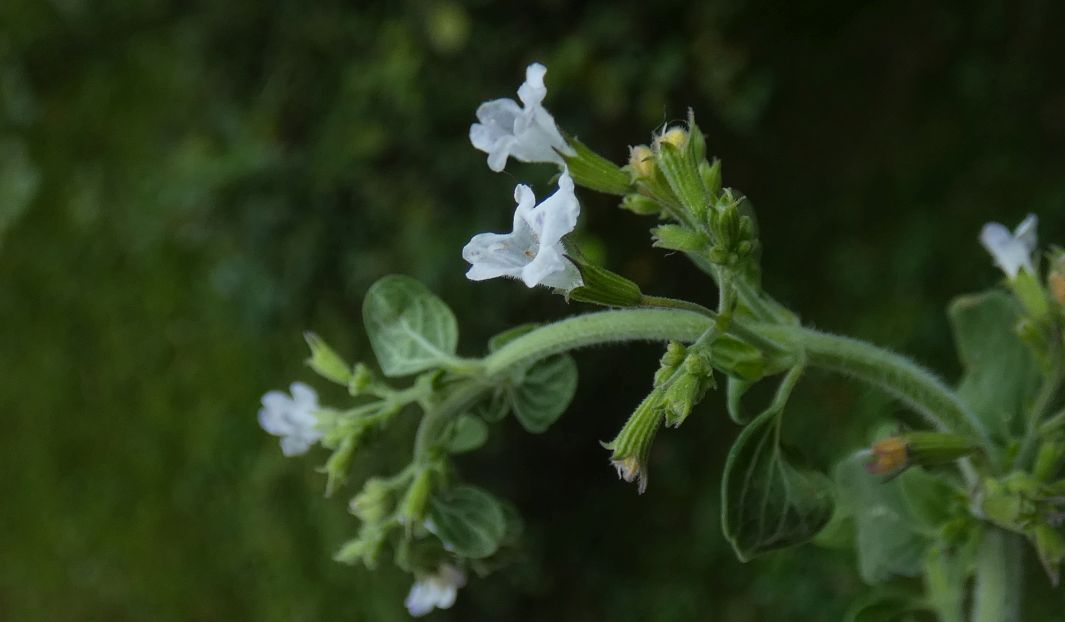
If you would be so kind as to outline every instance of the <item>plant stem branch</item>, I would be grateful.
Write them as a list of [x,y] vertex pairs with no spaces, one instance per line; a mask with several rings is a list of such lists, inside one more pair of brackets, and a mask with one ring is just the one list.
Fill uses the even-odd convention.
[[1021,556],[1023,543],[1018,536],[993,527],[988,527],[981,545],[976,567],[976,580],[974,588],[972,622],[1018,622],[1020,618],[1021,594],[1023,590]]

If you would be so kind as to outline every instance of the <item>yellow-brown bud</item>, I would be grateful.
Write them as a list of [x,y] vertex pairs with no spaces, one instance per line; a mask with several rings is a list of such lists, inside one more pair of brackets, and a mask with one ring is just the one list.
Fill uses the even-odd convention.
[[670,144],[679,149],[683,149],[687,144],[689,136],[687,130],[681,127],[675,126],[666,129],[662,134],[656,137],[655,142],[656,147],[664,143]]
[[645,179],[653,176],[654,170],[654,154],[648,146],[644,145],[638,145],[630,148],[629,167],[632,173],[634,179]]
[[1061,305],[1065,306],[1065,265],[1060,265],[1048,276],[1048,286],[1053,296]]
[[905,439],[901,437],[891,437],[877,442],[871,447],[872,459],[865,466],[869,472],[878,475],[886,475],[895,473],[908,466],[909,453]]

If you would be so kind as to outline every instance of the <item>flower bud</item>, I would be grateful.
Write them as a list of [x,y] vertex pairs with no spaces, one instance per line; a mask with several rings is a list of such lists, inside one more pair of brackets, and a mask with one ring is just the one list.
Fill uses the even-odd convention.
[[619,477],[627,482],[638,481],[638,491],[641,495],[646,489],[648,478],[648,462],[651,446],[663,419],[660,394],[656,389],[644,399],[631,416],[613,441],[603,446],[613,452],[609,462],[615,467]]
[[634,182],[638,180],[651,178],[654,174],[654,155],[651,149],[645,145],[638,145],[630,148],[629,164],[628,164],[630,173]]
[[342,385],[348,385],[351,375],[350,366],[316,334],[312,332],[305,332],[304,337],[311,351],[311,356],[305,361],[312,369],[322,377]]
[[352,498],[349,504],[349,512],[365,523],[378,523],[386,517],[390,509],[391,503],[391,489],[385,480],[378,478],[370,478],[365,484],[361,492]]
[[663,400],[665,412],[665,423],[667,427],[679,427],[690,414],[693,409],[703,398],[708,390],[716,386],[713,377],[713,369],[706,354],[699,352],[688,353],[679,375],[665,390]]
[[355,367],[348,382],[348,389],[351,396],[356,397],[366,394],[371,389],[377,385],[378,380],[372,371],[364,363],[358,363]]
[[432,478],[433,474],[431,469],[422,469],[418,470],[403,500],[400,515],[400,521],[405,525],[410,526],[421,523],[424,517],[432,489]]
[[670,144],[678,149],[684,149],[687,145],[689,136],[687,130],[678,126],[674,126],[666,129],[662,134],[655,137],[654,142],[656,149],[660,147],[661,144],[665,143]]
[[652,230],[654,247],[685,252],[696,251],[706,247],[708,241],[704,235],[680,225],[667,224],[658,226]]
[[667,350],[660,359],[660,367],[656,372],[654,378],[654,387],[662,386],[676,371],[678,367],[682,364],[687,353],[687,348],[682,344],[672,340],[667,346]]
[[871,448],[872,460],[865,466],[870,472],[879,475],[894,475],[911,466],[932,466],[946,464],[973,454],[979,451],[979,445],[969,438],[953,434],[934,432],[911,432],[883,439],[873,444]]
[[716,198],[720,193],[722,189],[722,182],[721,161],[715,158],[712,164],[708,163],[704,160],[698,163],[700,176],[708,192],[712,198]]
[[1059,252],[1058,256],[1054,259],[1050,274],[1048,276],[1048,287],[1052,295],[1057,302],[1065,307],[1065,252]]
[[639,215],[655,215],[659,214],[661,210],[661,206],[654,200],[639,194],[627,194],[620,204],[621,208]]
[[367,568],[372,570],[376,565],[378,555],[387,535],[387,531],[376,526],[364,526],[360,531],[358,537],[345,543],[335,555],[333,559],[338,562],[351,565],[361,561]]

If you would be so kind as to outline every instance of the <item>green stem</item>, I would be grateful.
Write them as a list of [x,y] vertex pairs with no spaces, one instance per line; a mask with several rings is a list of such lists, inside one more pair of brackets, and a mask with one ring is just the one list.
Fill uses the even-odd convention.
[[1063,365],[1059,355],[1051,372],[1044,381],[1033,405],[1028,421],[1027,430],[1015,463],[1015,467],[1022,468],[1029,463],[1033,456],[1036,445],[1041,435],[1041,422],[1043,418],[1053,405],[1061,386],[1063,378]]
[[668,341],[673,340],[689,343],[693,342],[709,328],[717,318],[686,310],[644,309],[625,309],[580,315],[538,328],[510,342],[484,359],[485,374],[490,377],[501,375],[515,365],[528,364],[559,353],[588,346],[633,341]]
[[1021,564],[1022,542],[1018,536],[990,526],[984,536],[976,566],[976,582],[974,588],[972,622],[1017,622],[1020,618],[1020,609],[1023,577]]
[[[538,328],[510,342],[483,360],[484,381],[472,380],[460,386],[423,420],[416,444],[418,448],[427,449],[451,418],[468,409],[490,388],[492,379],[506,373],[517,366],[530,364],[558,353],[589,346],[632,341],[679,341],[691,344],[714,324],[713,316],[682,309],[625,309],[580,315]],[[927,370],[899,355],[864,342],[799,327],[770,324],[743,325],[735,319],[726,330],[741,339],[739,332],[767,337],[775,344],[782,344],[788,351],[804,351],[810,366],[853,377],[882,390],[899,399],[930,421],[935,428],[980,439],[987,443],[986,435],[976,418],[951,390]]]
[[798,326],[772,325],[759,325],[751,328],[778,341],[793,344],[807,353],[811,366],[853,377],[882,390],[900,400],[931,423],[938,430],[965,435],[981,440],[988,450],[991,445],[980,421],[957,396],[957,395],[932,373],[901,355],[858,340],[829,334]]

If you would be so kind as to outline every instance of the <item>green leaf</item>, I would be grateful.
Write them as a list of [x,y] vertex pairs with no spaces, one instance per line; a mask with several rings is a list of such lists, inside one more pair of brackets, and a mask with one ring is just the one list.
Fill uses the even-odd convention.
[[967,581],[975,559],[973,547],[949,547],[942,545],[936,545],[929,550],[924,563],[924,577],[928,602],[931,608],[936,612],[939,622],[964,622],[964,607]]
[[439,537],[448,549],[463,557],[477,559],[492,555],[497,549],[506,532],[506,518],[500,503],[495,498],[481,490],[471,486],[458,486],[432,498],[430,502],[429,518],[432,522],[432,532]]
[[458,336],[456,319],[447,305],[416,280],[402,275],[390,275],[378,280],[369,290],[363,303],[363,319],[369,339],[383,373],[391,377],[408,375],[441,366],[454,358]]
[[578,374],[576,363],[570,355],[564,354],[547,358],[534,364],[529,368],[516,386],[512,386],[508,392],[510,402],[516,417],[523,427],[530,433],[539,433],[544,431],[561,416],[568,406],[576,391]]
[[841,462],[834,471],[840,502],[848,507],[854,517],[857,531],[857,550],[860,574],[867,583],[876,584],[897,576],[919,576],[929,539],[919,531],[925,526],[913,512],[903,493],[904,479],[914,477],[911,470],[889,481],[869,473],[865,467],[865,458],[858,453]]
[[448,451],[453,454],[471,451],[480,447],[486,442],[488,435],[488,429],[485,423],[478,416],[462,415],[455,421],[448,446]]
[[1030,350],[1017,336],[1015,327],[1020,317],[1020,309],[1015,300],[1003,291],[992,290],[987,292],[958,298],[949,306],[949,315],[959,356],[965,371],[958,389],[959,395],[994,434],[1001,438],[1008,438],[1012,423],[1020,421],[1026,405],[1039,382],[1038,366]]
[[910,622],[918,619],[914,614],[924,609],[919,600],[912,595],[899,591],[880,591],[868,595],[859,600],[852,606],[844,617],[844,622]]
[[511,406],[507,390],[502,387],[498,387],[489,396],[483,399],[472,407],[471,412],[488,423],[493,423],[501,420],[511,411]]
[[821,473],[794,465],[786,459],[779,443],[780,410],[768,410],[753,421],[740,435],[730,451],[724,471],[722,491],[723,497],[722,521],[725,535],[742,561],[746,561],[760,554],[805,542],[814,537],[829,521],[833,515],[834,501],[829,479]]

